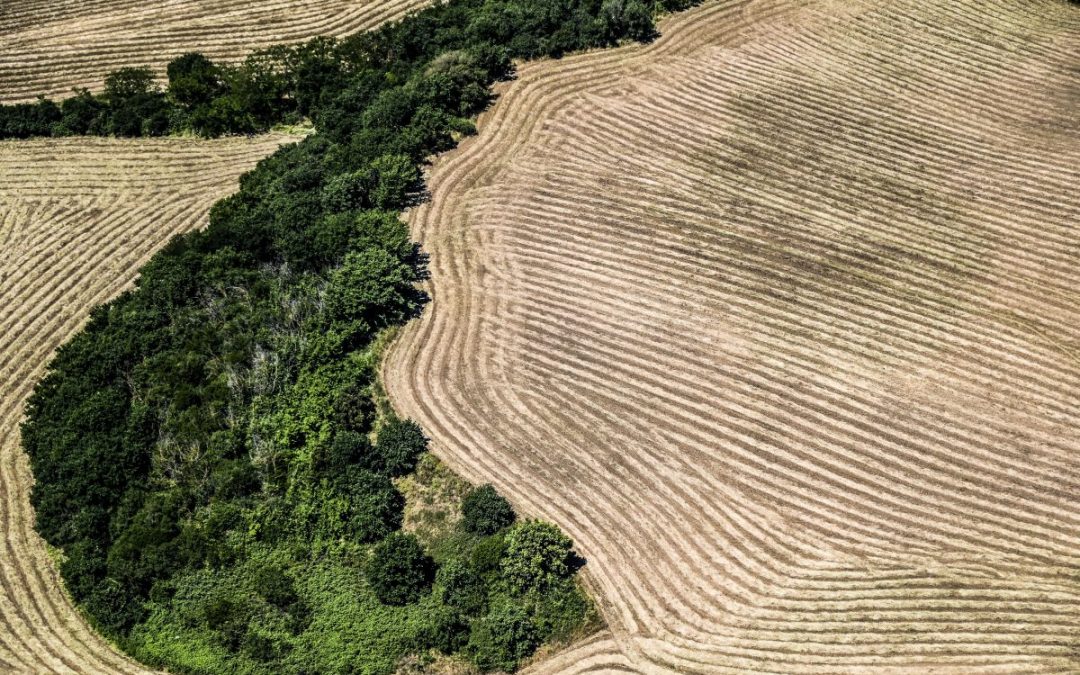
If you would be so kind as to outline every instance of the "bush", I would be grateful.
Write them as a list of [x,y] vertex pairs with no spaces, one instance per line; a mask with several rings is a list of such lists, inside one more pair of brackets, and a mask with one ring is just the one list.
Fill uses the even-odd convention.
[[416,191],[420,178],[420,174],[413,160],[408,155],[382,155],[372,162],[368,171],[368,180],[371,187],[369,198],[372,206],[381,209],[399,209],[409,205],[409,196]]
[[155,91],[153,72],[148,68],[122,68],[108,75],[105,80],[104,97],[112,107],[118,107],[127,102]]
[[376,468],[371,466],[372,452],[371,444],[366,435],[352,431],[342,430],[337,433],[330,444],[316,449],[313,456],[314,469],[319,473],[329,476],[335,476],[342,473],[350,466],[359,466],[371,469]]
[[516,526],[509,531],[506,538],[506,552],[501,561],[502,578],[513,593],[522,594],[532,591],[541,591],[554,586],[569,578],[573,572],[572,564],[572,541],[554,525],[540,521],[529,521]]
[[86,89],[82,89],[73,97],[64,100],[61,105],[62,118],[56,129],[56,135],[76,135],[99,134],[104,132],[104,118],[107,107],[99,100],[89,93]]
[[301,614],[306,612],[296,591],[294,580],[280,567],[273,564],[265,564],[256,568],[253,578],[256,588],[261,596],[270,604],[283,612]]
[[427,448],[427,439],[418,425],[410,420],[401,421],[395,418],[390,420],[379,433],[374,449],[382,471],[391,476],[401,476],[413,470],[420,456]]
[[470,634],[470,625],[462,616],[452,609],[447,607],[436,607],[425,612],[424,624],[418,640],[420,649],[434,649],[448,655],[458,652],[467,644]]
[[323,207],[330,213],[337,213],[353,211],[362,209],[369,205],[368,193],[370,188],[370,177],[368,171],[355,171],[334,176],[322,190],[321,198]]
[[516,517],[513,508],[505,498],[498,494],[494,487],[489,484],[474,489],[465,496],[462,505],[462,525],[469,532],[481,535],[489,535],[513,524]]
[[497,608],[474,624],[469,642],[466,649],[471,659],[484,671],[498,669],[512,673],[524,659],[532,655],[541,643],[539,632],[526,611],[516,604],[507,604]]
[[230,651],[239,650],[244,641],[252,615],[252,608],[246,603],[229,595],[229,591],[225,590],[210,599],[203,608],[203,619],[207,628],[211,630],[217,642]]
[[343,496],[344,510],[333,512],[332,519],[321,527],[318,536],[328,539],[339,537],[362,543],[378,541],[401,527],[403,518],[404,498],[388,478],[357,467],[350,467],[336,477],[333,484],[338,494]]
[[592,608],[592,604],[582,591],[574,578],[570,578],[548,589],[539,599],[533,607],[533,621],[545,639],[564,639],[570,637],[586,620]]
[[42,98],[35,104],[19,104],[7,106],[0,106],[0,137],[25,139],[36,136],[52,136],[55,128],[62,119],[61,109],[53,101]]
[[434,575],[434,562],[425,554],[416,538],[411,534],[393,533],[374,547],[371,559],[366,568],[366,578],[381,603],[392,605],[404,605],[415,601],[430,588]]
[[442,566],[438,571],[436,582],[439,597],[442,603],[468,616],[478,615],[484,611],[487,601],[487,589],[483,577],[470,565],[460,559],[452,559]]
[[504,535],[499,534],[483,538],[473,549],[470,560],[472,567],[477,573],[490,577],[499,573],[502,565],[502,561],[507,549],[506,539]]

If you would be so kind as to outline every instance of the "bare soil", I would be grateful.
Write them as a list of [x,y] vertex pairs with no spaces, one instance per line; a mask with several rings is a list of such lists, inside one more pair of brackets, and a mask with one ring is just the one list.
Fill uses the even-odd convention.
[[1080,671],[1080,200],[1080,173],[1080,11],[1062,0],[806,0],[718,0],[667,20],[656,43],[527,65],[480,122],[480,135],[435,163],[430,178],[431,201],[409,214],[413,231],[431,256],[430,307],[393,345],[383,371],[391,401],[433,435],[438,457],[474,483],[492,482],[524,512],[554,520],[577,541],[609,631],[535,668],[539,672],[880,673],[1043,673]]

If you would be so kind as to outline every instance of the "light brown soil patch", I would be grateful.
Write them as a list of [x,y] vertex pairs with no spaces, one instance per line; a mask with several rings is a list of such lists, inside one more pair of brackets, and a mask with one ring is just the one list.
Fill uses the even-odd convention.
[[1061,0],[729,1],[716,1],[666,22],[657,43],[529,65],[481,120],[479,136],[436,163],[431,175],[432,200],[410,215],[414,232],[431,255],[433,303],[391,350],[383,375],[392,402],[434,436],[437,455],[473,482],[492,482],[527,513],[553,519],[578,542],[610,632],[540,667],[551,672],[1051,673],[1080,671],[1080,127],[1080,9]]

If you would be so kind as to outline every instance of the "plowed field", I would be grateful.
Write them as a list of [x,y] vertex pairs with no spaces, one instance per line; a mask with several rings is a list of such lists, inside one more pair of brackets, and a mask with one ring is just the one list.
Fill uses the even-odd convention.
[[1080,673],[1080,191],[1080,9],[1061,0],[806,0],[715,1],[666,21],[656,43],[528,65],[480,122],[480,135],[434,164],[430,202],[411,213],[413,231],[431,255],[430,307],[403,334],[383,369],[391,399],[435,437],[437,453],[471,480],[492,482],[527,512],[554,520],[578,542],[611,632],[540,667],[550,672]]

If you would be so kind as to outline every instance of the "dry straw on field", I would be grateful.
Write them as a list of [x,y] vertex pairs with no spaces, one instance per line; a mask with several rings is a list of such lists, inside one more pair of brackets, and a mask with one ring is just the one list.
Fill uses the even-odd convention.
[[204,141],[181,139],[130,141],[75,139],[0,143],[0,335],[5,336],[0,351],[0,520],[5,544],[0,557],[0,672],[134,673],[142,669],[118,655],[89,630],[63,594],[59,578],[41,539],[34,532],[28,493],[32,475],[19,443],[18,426],[25,402],[52,352],[80,328],[92,308],[130,286],[139,267],[174,234],[204,226],[211,204],[236,190],[238,176],[290,138],[280,134],[254,138]]
[[426,6],[430,0],[222,0],[67,0],[46,3],[39,0],[3,0],[0,4],[0,102],[11,103],[43,95],[61,97],[69,94],[74,86],[100,90],[106,74],[121,67],[146,66],[162,73],[168,61],[186,52],[200,51],[214,60],[239,61],[254,49],[321,36],[340,36],[366,30]]
[[537,668],[549,672],[1051,673],[1080,671],[1080,163],[1080,9],[1061,0],[807,0],[716,1],[667,22],[657,43],[527,66],[481,123],[481,135],[434,165],[430,201],[411,214],[412,227],[431,255],[433,302],[393,349],[383,372],[391,399],[435,436],[437,452],[471,480],[492,482],[528,512],[553,519],[578,541],[611,632]]

